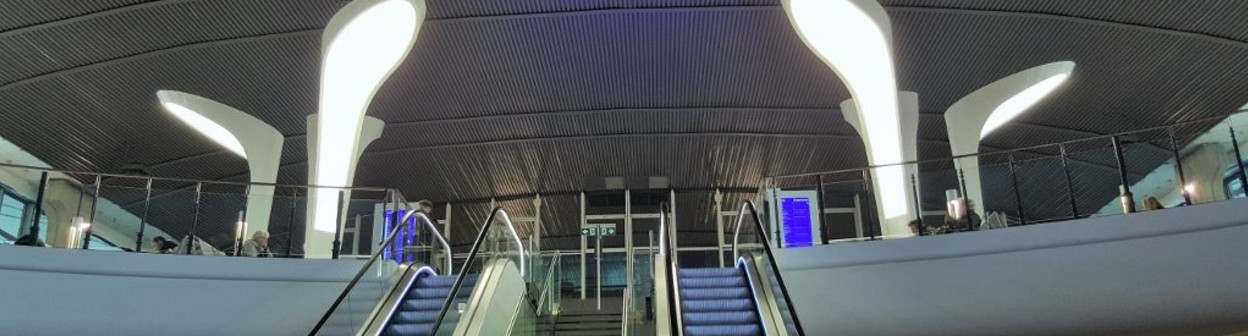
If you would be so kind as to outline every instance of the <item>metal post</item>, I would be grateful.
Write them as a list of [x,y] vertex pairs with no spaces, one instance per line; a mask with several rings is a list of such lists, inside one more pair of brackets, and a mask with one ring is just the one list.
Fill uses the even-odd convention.
[[1058,144],[1059,148],[1061,161],[1065,178],[1068,195],[1072,212],[1072,218],[1078,218],[1079,215],[1076,197],[1074,190],[1072,177],[1068,161],[1068,153],[1065,144]]
[[724,223],[722,211],[722,199],[723,197],[721,191],[717,188],[713,197],[715,218],[716,222],[717,246],[717,257],[719,260],[719,267],[725,267],[725,258],[724,254],[726,242],[724,237],[725,233]]
[[82,249],[89,249],[92,226],[93,225],[100,193],[101,181],[101,176],[97,174],[95,181],[94,190],[90,213],[87,221],[88,225],[83,229],[83,238]]
[[821,239],[820,244],[826,244],[831,239],[829,226],[827,225],[825,209],[826,209],[824,184],[823,181],[822,174],[816,175],[817,189],[818,196],[817,197],[817,203],[818,211],[817,215],[819,220],[821,231],[820,239]]
[[193,212],[193,217],[192,224],[190,228],[187,241],[184,246],[188,255],[193,253],[194,247],[193,249],[196,240],[195,236],[197,229],[199,218],[200,207],[202,187],[202,182],[196,183],[195,192],[195,204]]
[[[340,254],[342,229],[345,224],[345,213],[339,213],[336,219],[337,222],[335,227],[334,238],[332,245],[331,258],[334,259],[339,259]],[[345,189],[340,189],[338,195],[337,210],[342,211],[344,205],[345,193]]]
[[872,190],[869,169],[863,169],[863,178],[864,190],[868,197],[865,198],[870,211],[867,211],[867,219],[865,222],[867,230],[868,240],[876,240],[876,236],[875,229],[876,223],[870,219],[878,219],[876,205],[874,201],[874,191]]
[[247,234],[247,226],[246,219],[248,208],[248,202],[250,197],[251,185],[249,184],[245,187],[244,194],[244,205],[243,209],[240,213],[237,225],[238,225],[237,242],[237,246],[235,250],[235,256],[241,256],[241,251],[243,244],[244,238]]
[[[963,168],[958,168],[958,175],[960,191],[963,205],[965,206],[968,214],[975,212],[973,206],[970,201],[969,195],[964,172]],[[981,184],[981,190],[982,188],[982,182]]]
[[243,226],[243,224],[245,217],[243,212],[239,212],[238,221],[234,224],[237,225],[235,234],[236,234],[235,244],[233,256],[241,256],[241,250],[244,242],[242,237],[245,235],[245,229]]
[[1111,143],[1113,147],[1115,157],[1119,173],[1121,185],[1121,198],[1124,214],[1135,212],[1135,206],[1133,196],[1130,190],[1129,181],[1124,159],[1121,139],[1116,135],[1111,137]]
[[1179,182],[1178,188],[1184,199],[1184,205],[1193,205],[1191,195],[1184,189],[1187,184],[1181,156],[1177,141],[1175,137],[1173,128],[1168,128],[1167,132],[1171,146],[1172,155],[1175,161],[1175,166]]
[[[1230,138],[1235,156],[1236,163],[1236,167],[1238,167],[1238,174],[1241,185],[1241,189],[1245,191],[1245,195],[1248,196],[1248,173],[1246,173],[1241,152],[1235,132],[1232,126],[1227,125],[1230,133]],[[1226,195],[1229,198],[1233,195]]]
[[142,252],[146,225],[146,221],[150,208],[150,204],[152,189],[153,179],[149,178],[146,180],[144,204],[140,217],[139,229],[136,236],[136,243],[135,252]]
[[[1014,152],[1010,152],[1008,155],[1008,161],[1010,168],[1012,183],[1012,187],[1016,200],[1016,204],[1020,225],[1026,225],[1026,218],[1022,201],[1023,196],[1020,192],[1017,176],[1017,164],[1014,157]],[[973,225],[971,230],[974,230]],[[969,224],[969,217],[968,222]]]
[[287,234],[285,255],[289,258],[291,256],[293,249],[294,223],[295,212],[296,212],[298,201],[298,188],[292,188],[292,200],[289,213],[288,214],[288,230]]
[[[588,238],[584,235],[581,235],[580,244],[580,296],[581,300],[585,300],[587,296],[587,262],[586,258],[587,250],[587,242]],[[582,191],[579,195],[580,207],[580,227],[585,227],[587,223],[586,212],[586,202],[585,193]]]
[[603,310],[603,231],[601,226],[598,230],[593,230],[596,232],[594,246],[594,265],[597,265],[598,270],[593,273],[598,276],[594,276],[595,283],[594,287],[599,292],[593,296],[598,298],[598,310]]
[[29,228],[28,233],[37,240],[38,234],[40,230],[39,224],[39,220],[42,215],[42,206],[44,202],[45,192],[50,174],[46,171],[42,171],[40,179],[39,188],[37,192],[36,201],[34,211],[33,222]]
[[[923,217],[923,213],[919,196],[917,183],[917,179],[916,175],[912,173],[911,176],[911,180],[912,188],[914,196],[914,205],[917,223],[917,234],[920,236],[927,235],[924,223]],[[822,204],[820,206],[822,209]]]

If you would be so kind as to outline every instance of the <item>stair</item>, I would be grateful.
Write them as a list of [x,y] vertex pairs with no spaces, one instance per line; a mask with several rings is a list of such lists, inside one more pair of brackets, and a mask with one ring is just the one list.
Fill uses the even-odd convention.
[[[448,297],[455,280],[456,276],[422,276],[409,288],[384,330],[384,336],[427,336],[433,334],[431,329]],[[472,290],[476,283],[476,276],[470,276],[465,279],[457,298],[466,299],[471,295]],[[448,314],[448,320],[443,323],[452,323],[458,320],[458,315],[453,312]]]
[[718,336],[763,336],[763,331],[747,277],[742,269],[734,268],[688,268],[679,270],[679,286],[681,302],[681,313],[685,336],[713,335]]
[[607,313],[600,313],[561,314],[558,318],[554,327],[553,335],[560,336],[619,336],[622,328],[622,317],[620,313],[605,312]]

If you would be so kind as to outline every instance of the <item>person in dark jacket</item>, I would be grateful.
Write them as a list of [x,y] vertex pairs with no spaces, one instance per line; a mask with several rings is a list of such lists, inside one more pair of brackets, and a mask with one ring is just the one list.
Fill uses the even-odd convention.
[[152,243],[155,253],[166,254],[173,253],[174,249],[175,249],[179,246],[176,242],[169,240],[162,236],[158,236],[152,239]]

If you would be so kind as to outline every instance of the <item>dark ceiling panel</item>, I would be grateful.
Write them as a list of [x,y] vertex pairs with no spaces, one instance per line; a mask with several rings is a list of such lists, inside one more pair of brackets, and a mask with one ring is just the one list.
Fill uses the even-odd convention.
[[[604,176],[624,176],[630,188],[644,188],[649,176],[667,176],[677,188],[752,187],[768,175],[865,166],[862,144],[835,107],[849,95],[836,78],[797,38],[777,1],[715,0],[645,1],[431,0],[429,19],[411,55],[379,93],[368,113],[389,123],[382,138],[368,148],[358,170],[356,184],[399,187],[410,199],[459,200],[602,189]],[[115,172],[130,161],[149,165],[157,175],[234,180],[246,178],[246,164],[167,116],[156,103],[155,90],[174,89],[209,97],[253,114],[288,135],[279,178],[284,183],[306,183],[306,116],[316,112],[320,30],[343,0],[195,1],[167,0],[142,3],[127,1],[32,2],[0,5],[0,135],[58,168]],[[1008,74],[1049,62],[1069,59],[1078,63],[1074,77],[1058,94],[984,140],[982,150],[1007,149],[1223,115],[1248,101],[1248,3],[1230,0],[1177,2],[1099,1],[994,2],[955,0],[884,0],[892,18],[900,88],[920,93],[920,158],[948,156],[942,111],[961,97]],[[1106,162],[1091,157],[1084,162],[1092,172],[1077,178],[1098,182]],[[551,201],[552,216],[578,210],[574,201]],[[1133,177],[1154,168],[1159,158],[1132,161]],[[473,210],[462,220],[476,224],[489,209]]]

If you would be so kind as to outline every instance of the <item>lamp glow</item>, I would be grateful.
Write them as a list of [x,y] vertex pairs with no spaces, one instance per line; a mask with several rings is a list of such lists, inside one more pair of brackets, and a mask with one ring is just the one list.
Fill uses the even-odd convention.
[[1069,77],[1069,73],[1059,73],[1037,83],[1001,103],[989,116],[981,130],[980,138],[983,138],[998,128],[1021,114],[1062,85]]
[[231,151],[244,158],[248,158],[240,141],[229,131],[224,127],[196,112],[182,105],[172,102],[163,102],[162,104],[165,110],[194,129],[223,147]]
[[[784,4],[792,23],[806,45],[836,72],[852,94],[864,132],[871,164],[877,166],[903,162],[895,73],[892,62],[890,31],[885,22],[880,22],[875,18],[885,15],[880,5],[846,0],[786,0]],[[900,199],[896,202],[886,202],[882,205],[885,216],[890,218],[906,214],[904,167],[895,165],[875,169],[876,179],[882,195],[887,199]]]
[[[424,16],[424,2],[419,0],[362,0],[351,3],[337,14],[327,26],[323,42],[324,47],[321,84],[317,147],[318,158],[313,184],[323,186],[347,186],[350,181],[350,163],[357,149],[364,115],[374,95],[384,81],[407,55],[413,44]],[[332,233],[336,226],[339,189],[333,188],[321,188],[316,191],[317,210],[314,220],[314,229]]]
[[1194,195],[1197,189],[1197,187],[1195,183],[1190,183],[1183,187],[1183,191],[1188,195]]

